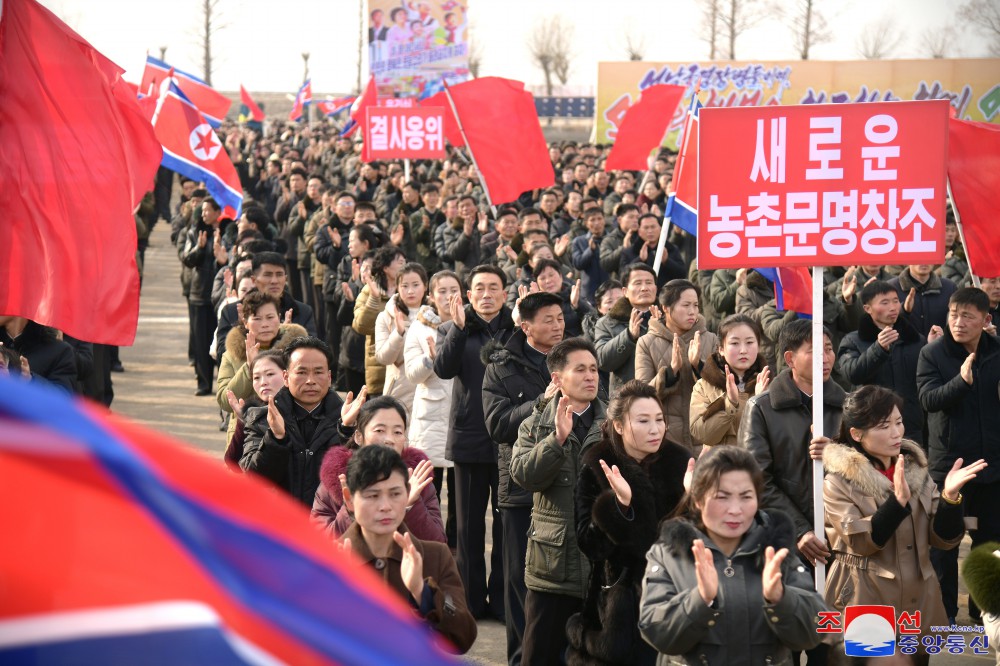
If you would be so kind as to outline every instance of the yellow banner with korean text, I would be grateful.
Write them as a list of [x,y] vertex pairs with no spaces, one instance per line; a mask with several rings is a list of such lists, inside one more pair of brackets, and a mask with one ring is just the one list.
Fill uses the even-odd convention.
[[650,85],[663,83],[689,86],[688,92],[675,113],[666,144],[673,149],[695,86],[700,83],[700,100],[706,106],[754,106],[940,99],[948,98],[958,118],[1000,123],[1000,59],[933,59],[929,60],[832,61],[731,61],[658,63],[648,62],[599,62],[596,108],[596,134],[598,143],[613,143],[620,122],[630,105],[638,99],[640,91]]

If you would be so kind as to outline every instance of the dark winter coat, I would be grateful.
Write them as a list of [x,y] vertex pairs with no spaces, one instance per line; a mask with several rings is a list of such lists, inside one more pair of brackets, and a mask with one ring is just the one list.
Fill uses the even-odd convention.
[[532,495],[510,480],[510,465],[513,447],[517,440],[519,426],[532,412],[541,399],[550,381],[550,374],[544,364],[536,365],[529,360],[525,351],[527,340],[523,331],[517,328],[505,346],[490,340],[483,348],[482,360],[486,367],[483,383],[483,406],[487,429],[498,448],[499,490],[499,507],[504,508],[528,507],[532,506]]
[[[633,339],[627,328],[633,307],[624,295],[611,308],[605,316],[599,319],[595,327],[594,344],[598,354],[597,359],[600,370],[610,374],[609,396],[615,396],[624,384],[635,377],[635,357],[638,339]],[[640,339],[648,330],[648,317],[640,327]]]
[[869,315],[863,314],[858,330],[846,335],[840,343],[837,361],[842,373],[852,385],[859,386],[872,384],[891,389],[904,398],[903,415],[906,438],[924,445],[924,413],[920,406],[916,380],[918,357],[927,340],[909,322],[905,314],[901,313],[893,327],[900,335],[887,352],[877,341],[880,331]]
[[920,334],[926,337],[932,326],[937,325],[943,329],[947,328],[948,301],[957,288],[951,280],[939,277],[936,273],[932,273],[925,284],[921,285],[911,277],[909,268],[905,268],[897,277],[890,279],[888,283],[897,290],[901,304],[905,302],[911,288],[915,288],[916,292],[913,309],[908,315],[911,322]]
[[591,250],[590,243],[593,235],[589,232],[572,240],[571,246],[572,266],[579,271],[583,292],[587,299],[593,302],[596,291],[611,275],[601,266],[600,257],[601,238],[595,239],[596,248]]
[[[183,265],[191,269],[191,277],[190,290],[188,296],[190,303],[198,305],[211,305],[211,295],[213,283],[217,270],[226,264],[217,262],[213,250],[213,228],[203,224],[189,226],[185,239],[184,248],[181,253],[181,258]],[[207,231],[208,238],[204,247],[199,247],[198,240],[200,231]]]
[[[344,504],[340,475],[346,475],[347,466],[357,449],[353,447],[338,446],[330,449],[324,457],[320,471],[320,483],[314,497],[311,513],[312,522],[336,539],[343,535],[354,522],[354,517]],[[423,489],[419,501],[407,509],[404,523],[412,534],[422,540],[446,543],[446,539],[438,500],[433,483]],[[407,447],[401,455],[408,469],[413,469],[421,462],[429,459],[421,450]]]
[[[767,392],[749,399],[746,407],[737,437],[739,445],[752,453],[763,471],[765,486],[763,496],[757,499],[761,508],[781,510],[794,521],[797,538],[813,529],[813,506],[812,463],[808,450],[812,436],[810,430],[812,419],[811,409],[803,401],[803,395],[793,380],[790,370],[785,370],[772,380]],[[829,438],[839,433],[845,393],[832,379],[823,383],[824,410],[823,431]]]
[[76,358],[72,348],[67,342],[57,339],[52,330],[29,319],[21,334],[15,339],[11,339],[4,327],[0,325],[0,343],[12,349],[28,359],[32,378],[41,379],[61,387],[70,392],[75,390],[77,374]]
[[980,472],[970,484],[982,484],[1000,481],[1000,398],[997,393],[1000,382],[1000,340],[986,333],[981,335],[973,365],[973,385],[967,385],[960,375],[960,369],[968,355],[963,346],[954,341],[950,331],[946,326],[943,336],[922,349],[918,360],[916,381],[921,405],[928,413],[928,446],[931,477],[940,485],[957,458],[962,457],[966,464],[982,458],[988,462],[988,467]]
[[[780,601],[772,605],[763,601],[762,574],[766,547],[787,548],[793,554],[796,547],[795,529],[790,519],[779,511],[759,511],[751,527],[731,557],[724,555],[706,534],[686,519],[674,519],[664,523],[658,540],[648,553],[639,618],[639,628],[644,638],[660,652],[659,664],[668,664],[667,655],[682,655],[684,663],[735,666],[758,666],[764,664],[792,665],[791,651],[807,650],[817,645],[822,637],[816,630],[816,616],[825,606],[804,566],[794,556],[787,557],[781,567],[784,592]],[[705,604],[698,591],[692,547],[694,539],[701,539],[712,554],[718,573],[719,589],[713,608]],[[733,576],[722,575],[726,565],[737,571]]]
[[[624,665],[653,664],[656,652],[641,640],[638,629],[638,615],[646,553],[658,537],[658,523],[674,511],[684,496],[683,479],[691,454],[684,446],[668,440],[662,444],[659,451],[640,463],[616,451],[609,440],[605,439],[583,453],[583,467],[575,489],[576,529],[579,547],[591,564],[591,574],[582,612],[572,616],[567,624],[569,647],[567,662],[570,666],[579,665],[619,664]],[[601,459],[609,466],[617,465],[632,491],[632,502],[623,513],[600,465]]]
[[353,433],[353,429],[342,427],[340,419],[340,411],[343,403],[335,391],[330,390],[323,402],[323,414],[310,441],[306,441],[295,416],[294,409],[295,402],[286,386],[275,395],[274,402],[285,421],[285,437],[279,440],[272,433],[267,420],[268,406],[248,409],[245,415],[246,436],[243,456],[239,463],[243,470],[253,472],[269,480],[306,506],[311,506],[320,481],[319,472],[324,455],[332,447],[347,441]]
[[481,359],[481,350],[490,341],[506,344],[515,329],[510,310],[504,306],[491,322],[486,322],[476,314],[469,304],[465,308],[465,328],[458,328],[452,320],[438,327],[437,347],[433,370],[442,379],[454,379],[451,415],[446,450],[446,457],[456,463],[498,463],[496,447],[485,424],[483,402],[483,384],[486,368]]

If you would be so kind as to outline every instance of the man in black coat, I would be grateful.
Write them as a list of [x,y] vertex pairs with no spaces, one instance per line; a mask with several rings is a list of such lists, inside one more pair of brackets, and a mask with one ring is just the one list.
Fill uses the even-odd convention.
[[[1000,442],[1000,397],[997,392],[1000,381],[1000,341],[983,330],[990,324],[988,296],[980,289],[964,288],[955,292],[949,300],[947,328],[941,338],[923,348],[918,361],[917,382],[921,404],[928,413],[929,473],[939,487],[959,457],[967,464],[984,458],[989,466],[963,488],[966,517],[976,517],[978,528],[970,531],[973,546],[1000,539]],[[957,614],[957,552],[932,549],[931,558],[940,579],[945,608],[949,618]],[[978,610],[970,602],[970,616],[978,621]]]
[[[893,390],[904,398],[903,417],[906,437],[926,447],[924,428],[924,412],[920,406],[916,383],[917,362],[921,350],[928,341],[916,330],[902,310],[897,291],[886,281],[873,281],[863,288],[860,297],[864,312],[858,330],[847,334],[841,342],[838,354],[838,364],[843,375],[855,386],[874,384]],[[929,342],[943,335],[942,329],[936,325],[931,328]]]
[[0,344],[16,351],[28,362],[32,379],[42,379],[50,383],[61,387],[70,392],[74,391],[76,386],[77,368],[75,356],[72,347],[64,341],[57,339],[51,329],[23,317],[0,315]]
[[247,410],[245,447],[240,463],[242,469],[264,477],[305,505],[311,507],[319,482],[319,472],[323,458],[328,449],[351,439],[359,410],[364,401],[363,391],[355,400],[349,393],[346,407],[335,391],[330,390],[332,381],[330,369],[332,353],[325,343],[314,337],[294,339],[283,352],[286,361],[285,386],[263,406]]
[[483,361],[486,365],[483,387],[483,405],[487,428],[498,448],[499,504],[504,529],[503,546],[508,664],[519,665],[524,626],[524,603],[527,590],[524,581],[525,558],[531,518],[532,495],[510,479],[510,461],[513,447],[517,440],[519,427],[543,397],[551,398],[555,392],[546,363],[548,351],[563,338],[565,328],[561,297],[553,293],[537,292],[526,295],[519,304],[520,326],[505,345],[490,341],[483,349]]
[[228,263],[228,253],[222,244],[220,227],[221,207],[213,198],[206,198],[201,207],[201,223],[191,226],[188,230],[181,258],[184,265],[192,270],[190,290],[188,296],[195,367],[198,387],[194,395],[201,396],[214,395],[214,362],[209,353],[213,334],[218,324],[211,297],[212,288],[217,271]]
[[[504,282],[502,270],[490,265],[479,265],[470,272],[468,296],[471,305],[464,308],[460,296],[456,295],[451,304],[452,320],[439,327],[433,371],[442,379],[455,378],[451,411],[451,427],[446,444],[446,457],[455,463],[457,532],[457,565],[465,586],[470,610],[477,619],[490,615],[502,621],[504,617],[502,573],[503,531],[498,506],[498,454],[483,417],[483,383],[485,368],[480,357],[481,349],[491,340],[504,345],[515,330],[510,310],[504,307]],[[488,502],[493,508],[491,575],[487,581],[485,563],[485,513]]]

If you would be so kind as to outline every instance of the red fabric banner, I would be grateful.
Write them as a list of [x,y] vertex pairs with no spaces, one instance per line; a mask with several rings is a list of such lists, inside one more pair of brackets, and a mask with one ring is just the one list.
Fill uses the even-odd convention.
[[668,127],[686,90],[685,86],[665,84],[657,84],[645,88],[641,93],[639,100],[628,109],[620,126],[606,163],[606,170],[645,170],[649,168],[648,161],[651,151],[662,143]]
[[1000,277],[1000,224],[998,220],[998,196],[1000,192],[1000,125],[951,119],[949,123],[949,151],[948,174],[955,205],[959,214],[967,245],[965,249],[973,273],[981,277]]

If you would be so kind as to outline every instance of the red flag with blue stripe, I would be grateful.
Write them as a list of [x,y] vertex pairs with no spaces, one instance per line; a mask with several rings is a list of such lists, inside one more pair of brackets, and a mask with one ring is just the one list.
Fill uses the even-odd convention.
[[366,108],[378,106],[378,93],[374,75],[372,75],[361,94],[353,101],[350,110],[350,119],[340,133],[340,136],[345,137],[350,136],[360,127],[364,125],[366,114]]
[[296,121],[302,119],[303,115],[307,113],[307,106],[312,103],[311,83],[311,79],[307,79],[300,88],[296,95],[293,105],[289,115],[289,120]]
[[699,111],[702,105],[698,99],[697,94],[693,94],[680,142],[680,147],[671,184],[671,192],[666,206],[665,215],[674,224],[693,236],[697,236],[697,188],[699,121]]
[[357,96],[348,96],[330,100],[324,100],[317,102],[317,109],[327,117],[331,117],[349,109],[355,100]]
[[780,311],[792,310],[804,317],[811,317],[813,313],[812,298],[812,276],[808,267],[781,267],[779,268],[757,268],[753,269],[774,283],[776,309]]
[[444,641],[414,616],[379,578],[339,550],[329,537],[314,528],[300,505],[255,479],[227,471],[223,465],[162,435],[44,385],[0,377],[0,521],[8,536],[0,553],[4,592],[0,599],[0,664],[180,664],[458,664],[444,649]]
[[232,100],[218,92],[203,80],[191,74],[170,66],[165,62],[147,55],[146,63],[140,88],[140,93],[156,95],[165,80],[171,77],[171,68],[173,72],[173,78],[186,97],[194,103],[213,127],[219,127],[230,109]]
[[163,148],[162,166],[196,181],[203,182],[210,195],[222,206],[224,215],[236,220],[240,215],[243,193],[239,177],[227,151],[207,119],[174,82],[170,81],[160,93],[152,122],[157,137]]

